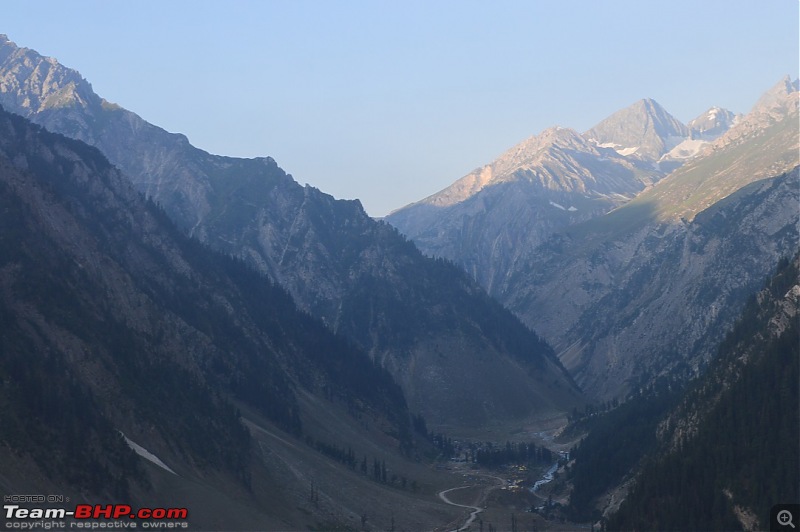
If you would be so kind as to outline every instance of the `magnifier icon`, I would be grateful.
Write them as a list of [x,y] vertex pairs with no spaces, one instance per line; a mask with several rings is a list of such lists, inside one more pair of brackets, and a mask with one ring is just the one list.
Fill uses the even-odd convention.
[[793,516],[791,512],[787,510],[781,510],[777,515],[777,522],[782,526],[790,525],[794,530],[796,528],[793,522]]

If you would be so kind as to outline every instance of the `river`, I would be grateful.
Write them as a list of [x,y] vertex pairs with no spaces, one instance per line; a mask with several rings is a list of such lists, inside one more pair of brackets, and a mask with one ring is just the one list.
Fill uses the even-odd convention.
[[535,494],[541,486],[550,482],[554,479],[554,475],[558,468],[558,461],[549,468],[540,480],[536,481],[530,491]]

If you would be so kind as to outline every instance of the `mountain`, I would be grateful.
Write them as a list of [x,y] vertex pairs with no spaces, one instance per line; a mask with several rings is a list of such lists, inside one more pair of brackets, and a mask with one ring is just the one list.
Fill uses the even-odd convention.
[[573,416],[574,424],[565,431],[587,434],[569,454],[574,461],[566,471],[571,487],[568,510],[572,519],[596,522],[604,517],[610,530],[767,530],[771,506],[778,500],[797,500],[800,443],[798,379],[798,256],[793,260],[784,257],[763,288],[750,296],[731,331],[715,349],[715,355],[696,380],[685,384],[668,375],[639,390],[627,402],[607,404],[590,416]]
[[464,268],[493,294],[495,288],[527,253],[556,230],[603,214],[630,199],[660,176],[655,170],[642,168],[609,148],[596,146],[571,129],[554,127],[528,139],[507,151],[493,162],[460,179],[439,193],[389,214],[386,220],[412,239],[425,253],[453,260]]
[[653,99],[643,99],[628,107],[613,114],[584,133],[587,138],[601,146],[613,148],[620,154],[656,162],[690,134],[689,128],[676,119]]
[[735,124],[737,120],[737,116],[731,112],[725,109],[717,107],[712,107],[706,112],[691,120],[687,125],[692,137],[704,139],[715,139],[723,134]]
[[427,254],[452,260],[463,267],[493,295],[515,270],[530,260],[530,254],[552,234],[567,227],[598,217],[625,203],[698,153],[703,146],[727,129],[727,111],[718,110],[719,122],[704,135],[694,134],[653,100],[646,99],[615,113],[582,135],[570,129],[554,127],[528,139],[507,151],[491,163],[474,171],[436,194],[390,213],[385,219],[410,238]]
[[136,188],[161,205],[181,229],[215,249],[243,260],[288,290],[299,306],[363,349],[381,366],[389,370],[402,386],[412,412],[422,413],[432,426],[472,427],[510,422],[564,413],[582,398],[550,347],[483,291],[454,265],[424,257],[390,225],[369,219],[358,201],[339,201],[310,186],[301,187],[270,158],[240,159],[211,155],[190,145],[184,136],[166,132],[130,112],[99,98],[78,73],[4,38],[0,44],[0,103],[46,128],[83,141],[100,149],[132,182]]
[[732,324],[746,298],[781,258],[797,248],[798,198],[797,168],[798,162],[797,93],[783,90],[780,106],[758,106],[698,156],[625,205],[589,223],[575,225],[555,235],[531,254],[532,259],[510,276],[506,285],[496,292],[501,300],[557,347],[562,361],[591,396],[608,398],[627,393],[641,382],[668,370],[693,375]]
[[[641,377],[662,371],[667,359],[690,361],[686,373],[693,373],[736,314],[741,299],[795,241],[796,195],[793,169],[797,164],[797,84],[786,78],[768,91],[747,115],[738,117],[715,107],[685,127],[652,100],[643,100],[615,114],[580,136],[556,127],[515,147],[493,163],[470,174],[438,194],[392,213],[387,220],[413,239],[424,252],[454,260],[554,346],[563,362],[589,394],[603,400],[631,391]],[[732,217],[725,233],[694,235],[712,211]],[[697,251],[696,241],[709,239],[719,256]],[[741,239],[748,239],[746,262],[736,259]],[[720,287],[716,297],[703,283]],[[768,209],[750,200],[773,202]],[[665,353],[670,345],[681,355]],[[711,318],[704,305],[713,304]],[[637,356],[644,349],[650,356]]]
[[657,185],[643,192],[623,207],[598,222],[599,230],[604,231],[622,222],[639,226],[647,224],[654,218],[661,221],[691,219],[699,212],[736,191],[758,180],[774,176],[792,169],[797,161],[798,134],[793,122],[798,115],[798,91],[795,84],[783,80],[764,94],[749,113],[737,119],[735,124],[723,135],[705,145],[696,157],[672,173]]
[[707,111],[691,121],[686,125],[690,133],[689,137],[682,140],[662,156],[657,163],[662,168],[675,168],[676,163],[695,157],[702,151],[707,144],[722,135],[735,125],[740,117],[723,108],[713,107]]
[[800,433],[800,353],[798,349],[798,312],[800,308],[799,261],[796,255],[793,261],[784,260],[765,288],[750,300],[703,376],[694,383],[680,402],[658,426],[661,449],[641,470],[629,495],[609,521],[609,529],[707,529],[765,530],[770,528],[770,508],[778,501],[795,501],[800,495],[798,484]]
[[796,93],[800,88],[800,80],[793,80],[787,75],[775,85],[760,97],[753,110],[758,112],[763,118],[768,120],[770,116],[778,119],[791,110],[794,104],[791,100],[787,100],[786,95]]
[[[300,529],[350,525],[366,503],[372,517],[389,519],[397,506],[417,508],[403,525],[417,530],[448,521],[448,511],[406,488],[398,477],[431,481],[426,466],[418,463],[422,436],[412,434],[411,418],[400,386],[361,350],[295,306],[289,294],[240,261],[212,251],[179,231],[157,205],[141,196],[98,150],[46,130],[0,109],[0,383],[0,485],[7,493],[59,493],[87,503],[107,503],[109,499],[150,507],[190,507],[189,522],[199,529]],[[393,469],[396,479],[371,480],[355,463],[368,456]],[[309,502],[308,485],[312,484],[321,496]]]

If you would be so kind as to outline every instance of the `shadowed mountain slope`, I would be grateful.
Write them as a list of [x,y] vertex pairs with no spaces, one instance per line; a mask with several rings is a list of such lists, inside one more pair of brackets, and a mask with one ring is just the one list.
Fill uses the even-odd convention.
[[180,232],[158,206],[142,197],[99,151],[0,110],[0,428],[0,489],[7,493],[59,493],[78,503],[187,508],[189,527],[204,530],[292,530],[357,528],[365,515],[375,527],[429,530],[455,519],[459,512],[434,496],[453,480],[448,473],[434,471],[421,457],[430,453],[430,444],[414,431],[402,390],[389,374],[349,340],[328,330],[319,320],[296,308],[288,293],[239,260],[219,254]]
[[579,392],[549,347],[454,266],[425,258],[391,227],[368,217],[357,201],[339,201],[309,186],[301,187],[271,159],[238,159],[212,155],[191,146],[183,135],[171,134],[98,97],[78,73],[5,39],[0,45],[0,99],[8,108],[47,128],[97,146],[143,192],[161,205],[180,227],[211,247],[239,258],[263,272],[290,292],[301,308],[321,318],[331,329],[351,339],[394,375],[404,389],[412,411],[423,413],[431,424],[469,426],[555,414],[569,410],[579,400]]
[[800,304],[800,287],[798,283],[798,259],[796,255],[794,261],[784,260],[765,288],[749,300],[735,326],[725,339],[704,375],[692,385],[679,404],[660,424],[657,432],[662,450],[642,467],[631,493],[610,521],[609,529],[725,529],[764,530],[770,528],[770,509],[778,501],[794,501],[800,496],[798,479],[800,439],[800,354],[798,346],[798,311]]

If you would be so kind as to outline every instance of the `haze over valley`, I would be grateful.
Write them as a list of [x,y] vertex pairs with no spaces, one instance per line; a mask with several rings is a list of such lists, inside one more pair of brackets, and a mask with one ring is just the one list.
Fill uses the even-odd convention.
[[[90,521],[213,530],[761,530],[776,526],[774,504],[800,504],[800,379],[797,324],[800,301],[800,83],[791,77],[764,80],[763,91],[748,110],[727,110],[714,101],[686,124],[645,94],[582,131],[553,123],[431,195],[374,219],[357,200],[344,200],[297,180],[267,153],[253,159],[212,154],[99,94],[77,70],[10,39],[0,34],[0,477],[5,522],[19,529],[56,507],[55,521],[87,523],[82,508],[124,505],[119,515],[92,515]],[[186,510],[165,519],[137,508]],[[58,499],[19,498],[23,494],[58,494]]]

